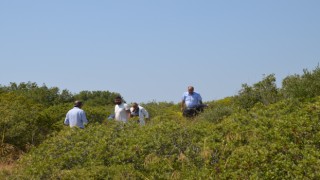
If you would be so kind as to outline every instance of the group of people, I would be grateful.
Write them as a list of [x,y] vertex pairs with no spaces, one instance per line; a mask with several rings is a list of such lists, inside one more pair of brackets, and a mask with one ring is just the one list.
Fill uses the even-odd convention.
[[149,118],[149,114],[146,109],[136,103],[133,103],[131,108],[129,105],[123,102],[123,100],[121,96],[117,96],[115,99],[115,117],[114,117],[116,121],[120,121],[126,123],[127,123],[129,119],[134,117],[138,117],[138,121],[142,126],[145,125],[145,119],[148,120]]
[[[137,122],[142,126],[144,126],[149,118],[149,114],[147,110],[143,107],[136,103],[132,103],[131,107],[123,101],[122,96],[117,96],[114,100],[115,106],[114,113],[115,113],[113,118],[117,121],[127,123],[129,119],[137,119]],[[181,110],[184,116],[189,117],[195,116],[199,112],[203,111],[203,109],[206,105],[203,104],[201,94],[194,92],[194,87],[189,85],[188,91],[183,94],[181,104]],[[85,113],[82,109],[83,103],[80,101],[75,101],[73,109],[69,110],[67,114],[65,119],[64,124],[72,127],[76,126],[83,129],[84,125],[88,123],[88,120]]]

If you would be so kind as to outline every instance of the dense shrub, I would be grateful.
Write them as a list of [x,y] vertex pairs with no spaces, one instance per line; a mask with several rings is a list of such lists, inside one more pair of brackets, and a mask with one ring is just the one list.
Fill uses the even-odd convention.
[[[114,93],[98,91],[90,92],[85,90],[77,95],[70,95],[67,90],[63,93],[56,88],[39,87],[35,84],[30,83],[17,85],[13,83],[9,86],[0,86],[0,131],[1,135],[0,152],[0,163],[15,160],[25,152],[17,164],[17,168],[10,170],[0,170],[0,179],[8,178],[13,179],[320,179],[320,172],[320,132],[320,119],[319,66],[313,72],[305,70],[303,75],[288,76],[284,81],[282,90],[276,87],[274,75],[265,76],[261,81],[250,86],[245,84],[237,96],[227,98],[217,101],[207,102],[210,106],[196,118],[185,119],[182,115],[179,104],[163,102],[151,102],[143,105],[150,113],[151,119],[146,126],[141,127],[133,121],[125,124],[105,120],[107,116],[113,113],[114,109],[112,102]],[[88,126],[83,130],[75,128],[71,129],[62,125],[66,112],[72,108],[72,102],[75,98],[85,101],[84,109],[89,120]]]
[[120,95],[120,94],[107,91],[81,91],[81,92],[75,95],[74,94],[74,99],[81,100],[88,106],[102,106],[113,105],[114,103],[114,99],[115,97]]
[[207,103],[208,105],[207,109],[206,107],[203,113],[202,112],[198,118],[198,119],[203,120],[209,121],[215,123],[216,123],[224,119],[229,116],[235,111],[234,98],[230,97],[228,97],[218,101],[214,101]]
[[37,103],[42,104],[47,106],[54,105],[62,103],[71,102],[73,101],[73,95],[67,90],[63,90],[60,92],[59,88],[55,87],[48,88],[44,83],[42,86],[39,86],[35,83],[30,82],[26,83],[23,82],[19,84],[13,83],[12,84],[11,82],[9,86],[0,86],[0,91],[5,92],[10,92],[29,98],[27,99],[31,99]]
[[254,106],[255,104],[259,102],[264,104],[267,105],[277,102],[280,98],[279,91],[276,85],[276,79],[274,74],[270,74],[272,75],[265,76],[262,81],[261,81],[250,86],[246,84],[242,84],[242,88],[237,96],[235,96],[235,100],[237,104],[238,104],[240,108],[248,110]]
[[134,123],[125,124],[109,121],[103,125],[93,123],[83,130],[66,128],[55,136],[50,138],[23,158],[20,164],[20,168],[13,177],[19,177],[40,179],[55,178],[61,179],[76,178],[103,179],[108,177],[112,178],[163,179],[217,179],[291,179],[295,178],[302,179],[320,179],[320,164],[319,160],[320,140],[319,126],[320,98],[316,98],[309,102],[304,102],[285,100],[267,106],[262,103],[258,103],[249,111],[236,111],[219,121],[210,122],[204,119],[187,120],[170,114],[170,118],[156,118],[152,124],[142,127]]
[[[111,93],[107,91],[84,91],[76,95],[71,94],[67,89],[60,92],[59,88],[55,87],[49,88],[45,85],[39,86],[35,83],[28,82],[19,84],[13,83],[7,86],[0,86],[0,111],[1,117],[0,122],[1,150],[5,150],[8,158],[1,158],[1,162],[6,160],[11,161],[10,154],[17,154],[16,151],[27,151],[30,146],[38,145],[50,135],[53,133],[57,133],[61,130],[66,113],[73,107],[73,100],[77,98],[83,98],[85,103],[84,108],[91,123],[101,123],[105,120],[107,116],[113,112],[113,106],[111,105],[105,106],[100,104],[111,104],[116,93]],[[8,151],[12,148],[12,152]]]
[[310,98],[315,97],[320,95],[320,67],[318,66],[312,71],[304,70],[302,75],[297,75],[297,74],[286,77],[283,81],[282,86],[282,92],[286,98],[300,98],[298,99]]
[[152,123],[151,124],[157,121],[159,121],[167,119],[171,119],[180,120],[184,117],[182,117],[182,112],[180,112],[180,106],[177,104],[175,104],[167,102],[148,102],[150,103],[142,104],[141,105],[146,108],[149,114],[152,119],[153,120],[148,123]]
[[25,97],[16,95],[12,93],[6,93],[0,97],[0,111],[1,117],[0,121],[0,125],[1,143],[8,143],[19,147],[20,148],[25,148],[25,145],[30,144],[34,144],[37,140],[36,135],[39,130],[39,123],[41,123],[40,118],[40,113],[44,107]]
[[90,124],[91,123],[102,123],[107,120],[108,115],[113,114],[114,114],[114,106],[88,106],[86,103],[83,107],[83,109],[86,113],[87,118]]

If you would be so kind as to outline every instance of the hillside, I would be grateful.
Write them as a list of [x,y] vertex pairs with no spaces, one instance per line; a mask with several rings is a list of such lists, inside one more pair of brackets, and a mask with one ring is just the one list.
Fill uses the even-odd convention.
[[[150,113],[152,118],[143,128],[132,122],[125,124],[121,124],[105,119],[113,110],[112,99],[118,93],[104,92],[91,92],[87,91],[74,95],[65,90],[60,92],[57,88],[40,87],[31,82],[20,85],[0,86],[0,111],[2,116],[0,123],[2,139],[1,144],[1,164],[14,164],[13,168],[0,170],[0,178],[5,179],[130,179],[309,179],[320,179],[320,132],[320,70],[318,66],[312,71],[305,70],[303,74],[289,76],[283,80],[282,88],[276,87],[274,74],[264,77],[261,81],[251,85],[244,84],[237,95],[213,102],[208,102],[209,108],[197,118],[187,119],[182,117],[178,104],[151,102],[143,105]],[[87,112],[90,122],[85,130],[71,129],[62,125],[65,114],[71,106],[74,99],[80,99],[86,101],[83,109]]]

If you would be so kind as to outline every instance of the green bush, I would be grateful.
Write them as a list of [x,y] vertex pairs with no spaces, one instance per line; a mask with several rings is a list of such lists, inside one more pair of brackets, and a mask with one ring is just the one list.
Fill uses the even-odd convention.
[[74,98],[72,94],[67,90],[63,90],[60,92],[59,88],[55,87],[48,88],[44,83],[42,86],[39,86],[35,83],[30,82],[26,83],[23,82],[19,84],[13,83],[12,84],[11,82],[9,86],[0,86],[0,92],[9,92],[22,96],[26,97],[29,99],[31,99],[37,103],[42,104],[47,106],[59,104],[61,103],[72,102]]
[[297,75],[297,74],[289,76],[284,79],[282,83],[282,92],[286,98],[297,98],[301,99],[308,98],[312,98],[320,95],[320,68],[318,65],[313,71],[309,71],[305,69],[303,72],[303,75]]
[[234,98],[229,97],[218,101],[209,102],[208,104],[208,108],[205,108],[203,114],[202,112],[198,118],[198,119],[203,120],[205,120],[211,122],[216,123],[224,119],[229,116],[235,111],[234,108]]
[[39,129],[38,123],[41,123],[40,118],[40,113],[44,107],[43,106],[32,101],[25,97],[16,95],[12,93],[6,93],[0,97],[0,115],[1,113],[0,125],[1,143],[8,143],[16,146],[22,149],[25,149],[27,144],[34,144],[37,140],[37,134]]
[[110,114],[114,114],[114,107],[109,105],[110,106],[88,106],[86,103],[83,107],[83,109],[86,113],[87,118],[90,124],[91,123],[103,123],[107,118]]
[[[91,123],[102,123],[111,112],[113,112],[113,106],[98,106],[100,101],[104,101],[109,100],[105,103],[110,104],[113,99],[111,98],[117,94],[104,91],[96,91],[92,92],[86,91],[82,92],[78,95],[73,95],[66,90],[61,91],[56,87],[49,88],[45,85],[40,87],[35,83],[27,82],[29,83],[19,83],[21,84],[12,83],[8,86],[0,86],[0,112],[1,116],[0,123],[0,144],[4,147],[14,147],[12,151],[5,154],[14,154],[18,150],[22,150],[26,152],[31,146],[38,145],[49,136],[60,131],[63,127],[63,123],[66,114],[73,106],[73,100],[77,97],[85,97],[85,104],[84,108]],[[1,158],[1,162],[7,159],[7,161],[11,161],[12,157],[6,156],[8,158]],[[96,100],[102,98],[99,102]],[[2,148],[7,150],[11,148]],[[91,101],[93,105],[89,105]]]
[[114,99],[115,97],[120,95],[120,94],[107,91],[82,91],[79,93],[74,95],[74,99],[80,100],[84,102],[87,106],[104,106],[113,105],[114,103]]
[[272,75],[265,76],[262,81],[256,83],[251,86],[244,84],[243,83],[242,88],[237,96],[235,96],[235,101],[238,105],[240,108],[248,110],[254,106],[255,104],[259,102],[264,104],[267,105],[277,102],[280,98],[282,96],[280,96],[278,88],[276,86],[276,79],[274,74],[270,74]]
[[[113,121],[106,121],[106,117],[114,111],[112,103],[114,94],[109,92],[94,92],[85,91],[77,95],[70,95],[67,91],[61,92],[56,88],[39,87],[35,84],[30,83],[17,85],[13,83],[9,86],[0,86],[0,131],[1,135],[0,152],[0,164],[14,161],[21,156],[16,168],[12,170],[0,170],[0,179],[138,179],[320,179],[320,172],[320,132],[320,98],[318,80],[319,66],[313,72],[305,71],[303,75],[288,76],[284,81],[282,90],[276,87],[274,74],[267,76],[261,81],[250,86],[244,85],[238,95],[217,101],[208,102],[209,106],[205,111],[196,118],[188,119],[182,117],[179,104],[163,102],[152,102],[142,105],[149,111],[151,118],[147,125],[142,127],[133,121],[125,124]],[[85,101],[84,109],[90,122],[85,129],[71,128],[62,125],[67,111],[72,108],[72,102],[75,98]]]
[[320,178],[320,164],[319,160],[320,140],[319,125],[320,97],[307,102],[303,102],[288,100],[283,100],[268,106],[258,102],[251,110],[234,111],[218,121],[213,122],[200,117],[192,121],[181,118],[172,114],[164,118],[156,117],[153,122],[141,127],[135,123],[124,124],[111,121],[102,124],[89,124],[85,130],[65,128],[61,132],[50,138],[26,155],[20,162],[20,167],[12,177],[22,177],[40,179],[73,179],[77,178],[102,179],[106,178],[135,179],[228,179],[316,179]]

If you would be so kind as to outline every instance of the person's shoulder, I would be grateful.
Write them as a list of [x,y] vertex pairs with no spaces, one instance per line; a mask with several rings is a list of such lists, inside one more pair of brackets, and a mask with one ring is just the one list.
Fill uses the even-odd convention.
[[70,109],[67,113],[67,114],[71,113],[73,109]]
[[73,114],[74,113],[78,113],[82,111],[80,108],[77,108],[75,107],[71,109],[67,112]]
[[124,103],[123,106],[125,110],[129,110],[130,112],[130,106],[128,104]]
[[120,108],[124,106],[123,102],[122,104],[117,104],[116,103],[115,108]]
[[74,110],[74,111],[83,113],[85,111],[83,109],[75,107]]
[[184,92],[183,95],[183,96],[187,96],[189,93],[188,92]]
[[77,111],[77,109],[78,108],[74,107],[67,112],[70,112]]

